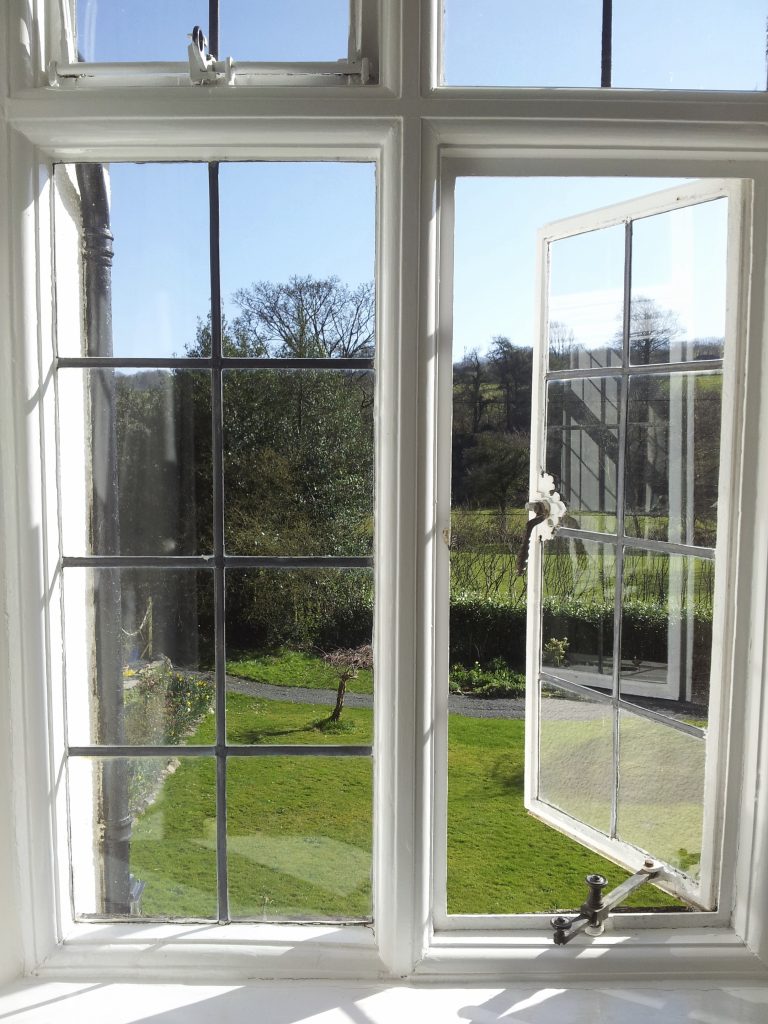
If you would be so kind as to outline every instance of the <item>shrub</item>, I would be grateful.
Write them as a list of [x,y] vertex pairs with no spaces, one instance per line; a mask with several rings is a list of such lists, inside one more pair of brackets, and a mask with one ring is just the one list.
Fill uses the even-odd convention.
[[507,664],[500,658],[496,658],[484,668],[478,661],[468,668],[458,664],[451,666],[449,688],[451,692],[470,694],[487,697],[521,697],[525,695],[525,674],[512,672]]
[[126,743],[175,745],[195,729],[201,720],[211,709],[214,697],[214,683],[210,678],[178,672],[167,657],[162,658],[137,670],[135,685],[126,690],[125,723]]

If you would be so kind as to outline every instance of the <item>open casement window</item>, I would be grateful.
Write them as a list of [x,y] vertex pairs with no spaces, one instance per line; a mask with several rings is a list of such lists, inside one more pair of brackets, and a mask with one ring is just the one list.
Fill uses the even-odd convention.
[[738,338],[738,268],[743,197],[739,184],[710,181],[691,184],[552,224],[540,231],[541,296],[532,426],[531,515],[549,515],[534,530],[529,554],[526,807],[554,828],[634,871],[649,857],[663,864],[661,886],[699,908],[715,908],[721,828],[722,736],[728,689],[729,613],[725,571],[734,511],[730,506],[735,428],[730,373]]

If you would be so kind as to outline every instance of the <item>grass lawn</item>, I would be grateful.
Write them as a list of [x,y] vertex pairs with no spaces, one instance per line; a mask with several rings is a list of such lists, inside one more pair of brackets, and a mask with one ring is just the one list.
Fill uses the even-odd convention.
[[[370,915],[371,815],[371,764],[368,758],[279,757],[231,759],[228,774],[229,885],[232,915],[245,918],[364,918]],[[511,720],[475,719],[450,716],[448,895],[450,913],[543,912],[580,905],[585,895],[584,875],[599,869],[615,885],[627,875],[531,817],[523,810],[523,722]],[[147,883],[142,902],[144,915],[206,917],[215,915],[215,767],[211,758],[184,758],[164,780],[155,799],[136,820],[131,846],[131,872]],[[227,700],[228,733],[231,743],[371,743],[372,711],[347,708],[336,730],[317,728],[323,708],[229,694]],[[634,896],[633,905],[672,906],[675,901],[649,886]],[[213,716],[207,716],[190,740],[194,743],[211,743],[214,738]]]
[[[336,690],[340,677],[319,655],[295,650],[281,649],[270,653],[233,654],[227,661],[226,669],[229,674],[254,681],[283,686],[296,686]],[[371,670],[361,669],[356,677],[347,682],[347,692],[373,693],[373,676]]]

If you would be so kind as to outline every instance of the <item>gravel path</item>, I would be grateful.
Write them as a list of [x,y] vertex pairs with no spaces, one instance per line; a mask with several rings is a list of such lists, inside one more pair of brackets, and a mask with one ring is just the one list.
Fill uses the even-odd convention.
[[[294,703],[306,703],[334,707],[337,691],[328,689],[280,686],[258,682],[230,675],[226,675],[227,691],[269,699],[286,701]],[[485,699],[451,694],[449,698],[449,711],[469,717],[484,718],[500,718],[523,719],[526,710],[523,698],[502,699],[504,698]],[[354,693],[347,691],[344,702],[344,707],[357,707],[372,708],[373,698],[371,694]]]

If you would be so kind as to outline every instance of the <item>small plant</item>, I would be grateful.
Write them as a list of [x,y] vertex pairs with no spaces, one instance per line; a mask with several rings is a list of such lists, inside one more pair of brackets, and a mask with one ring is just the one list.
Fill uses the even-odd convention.
[[560,638],[562,639],[551,638],[543,644],[542,659],[544,664],[556,667],[561,667],[566,663],[569,641],[567,637]]
[[477,661],[469,668],[458,664],[450,667],[449,692],[469,694],[486,697],[523,697],[525,693],[525,675],[513,672],[502,658],[495,658],[485,667]]

